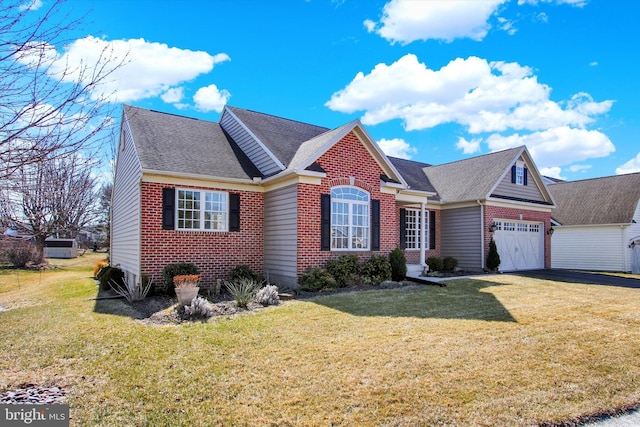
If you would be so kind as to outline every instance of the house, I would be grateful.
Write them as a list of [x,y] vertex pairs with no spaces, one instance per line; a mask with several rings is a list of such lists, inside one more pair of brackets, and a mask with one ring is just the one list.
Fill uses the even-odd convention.
[[640,173],[629,174],[567,182],[561,181],[547,186],[559,206],[552,214],[554,230],[552,252],[552,268],[632,272],[640,275]]
[[145,272],[157,283],[166,264],[177,262],[193,262],[202,270],[204,286],[219,278],[226,278],[231,267],[244,263],[281,286],[296,286],[298,277],[309,267],[322,266],[327,260],[349,252],[364,258],[403,247],[409,262],[420,268],[428,256],[455,256],[462,268],[482,270],[492,233],[498,245],[505,269],[540,268],[550,267],[550,245],[548,234],[554,202],[525,146],[436,166],[386,156],[358,119],[331,129],[226,105],[217,123],[133,107],[124,105],[119,142],[112,205],[111,263],[122,268],[134,282]]

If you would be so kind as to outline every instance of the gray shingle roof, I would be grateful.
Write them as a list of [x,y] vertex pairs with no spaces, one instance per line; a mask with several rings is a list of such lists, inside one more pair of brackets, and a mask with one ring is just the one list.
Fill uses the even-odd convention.
[[[427,177],[424,171],[424,168],[432,166],[428,164],[410,160],[392,157],[388,157],[391,162],[398,171],[403,177],[411,189],[422,191],[438,193]],[[440,200],[440,196],[436,194],[436,196],[430,197],[429,200]]]
[[561,182],[546,186],[556,201],[557,207],[552,213],[552,218],[563,225],[627,224],[631,222],[640,197],[640,172],[631,174],[621,175],[568,182]]
[[231,139],[227,136],[218,123],[194,119],[125,105],[124,111],[132,131],[135,146],[143,168],[160,171],[193,174],[214,177],[245,179],[261,176],[259,172]]
[[226,107],[234,113],[262,142],[287,168],[296,154],[302,143],[328,131],[328,128],[313,125],[253,111],[232,107],[227,105]]
[[523,147],[514,148],[475,157],[441,165],[425,167],[423,171],[437,192],[441,201],[448,203],[464,201],[480,200],[488,197],[493,188],[522,151]]

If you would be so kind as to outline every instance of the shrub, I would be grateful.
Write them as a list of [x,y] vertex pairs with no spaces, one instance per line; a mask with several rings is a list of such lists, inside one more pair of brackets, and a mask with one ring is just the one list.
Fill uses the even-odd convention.
[[213,309],[207,300],[202,297],[198,296],[193,299],[190,305],[184,306],[184,312],[183,317],[190,320],[209,319],[213,314]]
[[39,252],[33,243],[23,240],[13,242],[8,248],[6,255],[7,259],[14,267],[22,269],[26,267],[30,263],[38,263],[41,259]]
[[274,285],[267,285],[259,290],[256,295],[256,299],[258,303],[262,304],[263,306],[274,305],[279,305],[280,301],[278,293],[278,287]]
[[230,282],[238,281],[243,279],[252,280],[257,282],[261,282],[262,278],[247,265],[238,265],[230,271],[229,278]]
[[298,281],[299,290],[315,292],[324,289],[337,288],[338,286],[337,282],[333,276],[325,269],[314,267],[310,267],[300,277]]
[[99,260],[95,263],[93,271],[93,277],[96,278],[100,270],[105,267],[109,265],[109,260],[107,259],[102,259],[104,260]]
[[248,279],[242,279],[232,282],[225,282],[226,287],[232,297],[237,303],[238,307],[245,308],[247,307],[248,303],[254,300],[258,291],[261,287],[261,282]]
[[103,290],[109,290],[113,288],[113,283],[117,286],[125,286],[125,282],[124,273],[120,268],[111,266],[106,266],[101,269],[98,273],[96,278],[97,278],[100,284],[100,288]]
[[456,259],[452,257],[447,257],[443,258],[443,270],[446,271],[452,271],[456,268],[458,263],[457,259]]
[[486,261],[487,268],[491,270],[497,270],[501,262],[500,257],[495,242],[492,237],[489,244],[489,250]]
[[382,282],[390,279],[392,275],[392,271],[390,262],[388,258],[384,256],[374,254],[361,265],[362,274],[367,282],[376,285],[380,284]]
[[[120,282],[116,277],[109,282],[109,285],[113,291],[126,298],[128,302],[141,301],[147,296],[152,286],[152,281],[150,280],[138,282],[133,284],[123,277]],[[111,268],[113,270],[120,270],[116,268]],[[109,268],[111,267],[104,267]]]
[[426,262],[429,267],[429,271],[442,271],[443,269],[443,262],[441,258],[437,257],[431,257],[427,258]]
[[335,279],[339,287],[344,287],[348,285],[361,282],[361,270],[358,255],[342,255],[336,259],[327,260],[326,269]]
[[196,275],[200,274],[198,267],[192,263],[181,262],[166,265],[163,270],[162,275],[164,287],[163,291],[167,293],[171,293],[174,291],[174,287],[173,278],[179,275]]
[[404,252],[399,248],[395,248],[389,255],[389,259],[391,270],[391,276],[392,280],[397,281],[403,281],[406,277],[407,271],[406,258]]

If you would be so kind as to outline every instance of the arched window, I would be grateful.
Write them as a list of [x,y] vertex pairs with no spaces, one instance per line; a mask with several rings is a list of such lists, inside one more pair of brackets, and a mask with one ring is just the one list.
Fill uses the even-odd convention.
[[369,250],[370,241],[370,195],[365,191],[358,188],[347,186],[339,186],[331,189],[331,250]]

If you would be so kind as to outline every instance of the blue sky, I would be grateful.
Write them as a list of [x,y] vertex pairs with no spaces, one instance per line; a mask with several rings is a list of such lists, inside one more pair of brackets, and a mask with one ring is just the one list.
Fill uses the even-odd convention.
[[[425,1],[301,0],[179,1],[69,0],[63,7],[74,16],[86,15],[82,28],[68,35],[69,44],[55,47],[61,59],[91,61],[103,47],[121,56],[128,52],[128,64],[117,71],[108,90],[117,90],[115,102],[216,121],[225,104],[333,128],[358,117],[386,153],[436,165],[526,143],[542,173],[570,180],[640,171],[640,120],[638,114],[639,76],[640,2],[629,0],[507,0]],[[49,0],[37,0],[45,5],[32,13],[44,10]]]

